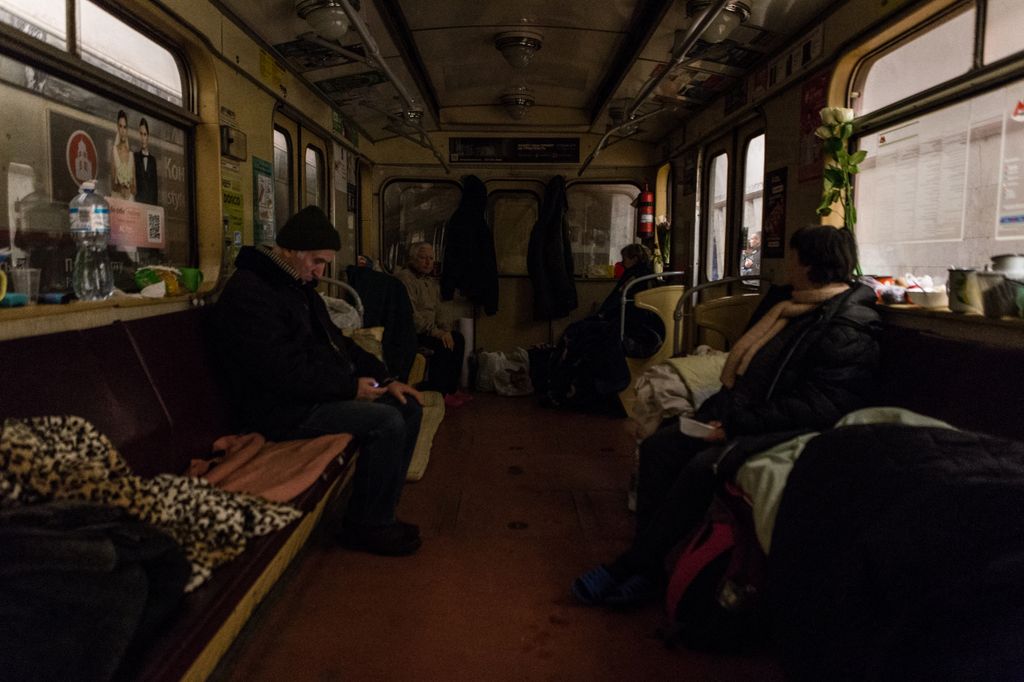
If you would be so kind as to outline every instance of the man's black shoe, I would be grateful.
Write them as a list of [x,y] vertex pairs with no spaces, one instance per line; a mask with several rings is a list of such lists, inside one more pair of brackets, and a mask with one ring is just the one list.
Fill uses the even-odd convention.
[[342,530],[338,537],[339,543],[346,548],[368,552],[384,556],[404,556],[414,554],[423,543],[418,535],[410,535],[407,529],[397,522],[381,527],[349,528]]
[[420,530],[418,525],[400,520],[396,518],[395,523],[396,524],[404,529],[408,537],[420,537]]

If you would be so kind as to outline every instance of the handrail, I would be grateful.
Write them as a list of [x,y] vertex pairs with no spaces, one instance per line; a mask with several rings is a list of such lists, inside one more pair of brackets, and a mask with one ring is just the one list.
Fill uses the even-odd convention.
[[725,8],[730,0],[717,0],[705,7],[686,30],[683,38],[672,53],[668,64],[651,76],[641,87],[639,92],[624,110],[623,123],[606,133],[587,157],[578,172],[578,177],[582,175],[591,162],[596,158],[606,143],[607,139],[611,133],[662,112],[664,107],[635,119],[638,110],[646,101],[665,77],[677,66],[682,63],[699,38]]
[[364,307],[361,298],[356,289],[346,282],[341,280],[324,276],[319,278],[319,281],[335,286],[349,294],[353,297],[353,306],[358,313],[361,321],[364,319]]
[[657,278],[671,277],[676,276],[681,277],[687,274],[685,271],[667,271],[669,272],[656,273],[640,276],[632,279],[623,286],[620,302],[620,341],[625,339],[625,328],[626,304],[628,301],[628,292],[638,283]]
[[[620,124],[606,131],[595,147],[586,158],[578,171],[578,177],[584,173],[590,164],[606,146],[611,146],[607,142],[608,138],[620,130],[635,126],[641,122],[662,112],[665,107],[659,107],[658,109],[645,114],[631,120],[627,120]],[[634,133],[629,134],[621,137],[621,139],[625,139]]]
[[[360,37],[366,55],[360,60],[381,71],[397,92],[403,103],[403,113],[415,111],[422,112],[422,108],[390,68],[382,56],[378,46],[361,16],[352,6],[348,0],[336,0],[347,16]],[[410,125],[420,133],[420,140],[397,130],[391,131],[431,151],[447,173],[450,172],[441,155],[421,127]],[[357,55],[334,41],[318,39],[314,43],[332,50],[350,59]],[[409,125],[403,116],[402,123]]]
[[676,329],[673,339],[673,356],[678,356],[682,353],[681,340],[682,322],[685,316],[684,311],[687,303],[696,300],[695,295],[703,291],[717,287],[749,282],[756,282],[760,285],[771,284],[771,279],[760,275],[745,275],[728,277],[703,283],[691,288],[682,295],[677,303],[673,316]]

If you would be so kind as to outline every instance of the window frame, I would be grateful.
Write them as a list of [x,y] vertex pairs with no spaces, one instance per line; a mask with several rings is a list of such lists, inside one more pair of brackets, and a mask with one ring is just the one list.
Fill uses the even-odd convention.
[[[294,154],[295,148],[291,132],[284,126],[275,122],[273,126],[273,133],[272,148],[274,157],[272,161],[274,192],[275,235],[283,227],[284,223],[295,211],[295,176],[294,167],[295,163]],[[278,177],[278,166],[276,158],[278,150],[276,139],[277,133],[281,134],[285,142],[284,155],[287,161],[286,168],[286,174],[283,181]],[[282,209],[279,195],[279,186],[286,187],[287,205]]]
[[[77,85],[100,96],[184,127],[192,127],[202,122],[197,111],[197,89],[193,72],[186,55],[180,48],[180,40],[141,22],[122,8],[97,1],[98,6],[139,33],[158,43],[174,56],[182,81],[182,105],[177,105],[95,66],[78,55],[76,27],[68,27],[68,46],[64,49],[51,45],[5,23],[0,23],[0,52],[25,64],[73,81]],[[190,131],[190,137],[194,139],[194,131]]]
[[[327,165],[325,152],[313,143],[306,143],[304,151],[304,162],[303,167],[304,171],[302,180],[303,190],[303,207],[314,205],[327,212],[328,206],[326,191],[326,181]],[[315,187],[317,203],[309,203],[310,191],[308,173],[310,166],[308,157],[311,151],[317,163],[314,165],[317,175]]]
[[[180,129],[182,136],[182,162],[189,173],[184,185],[188,207],[185,212],[185,258],[189,266],[199,266],[201,245],[198,211],[196,128],[201,119],[197,112],[198,89],[190,62],[182,46],[182,39],[161,31],[143,22],[123,9],[101,1],[92,3],[133,30],[156,43],[173,57],[181,82],[181,105],[163,98],[85,60],[77,46],[77,25],[67,26],[64,48],[52,45],[6,23],[0,23],[0,55],[70,83],[98,98],[147,118],[151,127],[154,121]],[[113,307],[117,302],[112,299],[106,302]]]
[[[386,251],[388,247],[385,237],[385,213],[386,207],[385,194],[392,185],[399,183],[450,185],[456,187],[459,193],[460,202],[464,185],[459,181],[451,178],[439,177],[419,177],[395,176],[386,179],[381,185],[379,191],[378,212],[379,217],[378,228],[378,235],[380,254],[380,267],[387,272],[392,273],[398,268],[405,264],[398,261],[401,254],[396,253],[394,265],[387,263]],[[443,256],[443,251],[437,254],[439,264]],[[445,223],[451,215],[445,216]],[[444,245],[443,232],[441,244]]]
[[[579,186],[592,185],[618,185],[631,187],[637,189],[637,199],[643,191],[642,183],[634,179],[610,178],[595,178],[593,179],[578,179],[567,182],[565,188],[567,203],[571,188]],[[639,210],[635,205],[636,198],[634,201],[634,220],[632,234],[632,239],[629,243],[635,243],[637,227],[639,223]],[[611,279],[614,277],[589,277],[579,272],[574,272],[574,279],[581,280]],[[611,262],[607,265],[613,266],[617,258],[616,254],[610,253]]]
[[[863,81],[861,74],[878,55],[897,48],[908,40],[967,7],[973,6],[976,16],[973,38],[974,63],[967,73],[908,96],[857,118],[851,149],[859,149],[863,138],[878,134],[955,105],[966,102],[1020,81],[1024,66],[1024,48],[986,64],[983,60],[986,15],[984,1],[964,0],[925,15],[929,8],[922,9],[920,13],[909,12],[903,22],[895,22],[870,38],[863,40],[861,50],[852,49],[846,58],[841,58],[835,73],[833,92],[843,97],[847,106],[852,106],[859,94],[858,89]],[[959,258],[956,254],[950,253],[950,262]],[[1008,250],[1017,250],[1009,246],[1015,242],[1006,242]],[[859,201],[863,195],[857,191],[856,195]]]
[[[731,219],[734,212],[730,205],[734,194],[731,189],[735,171],[734,164],[729,162],[733,151],[730,144],[724,140],[718,144],[708,147],[702,172],[705,179],[702,199],[704,200],[700,230],[700,254],[701,258],[699,270],[700,282],[718,281],[728,276],[729,272],[728,265],[731,261],[730,250]],[[727,165],[724,179],[725,197],[722,203],[725,209],[723,232],[722,258],[719,266],[721,270],[718,278],[712,278],[712,223],[716,206],[712,194],[715,184],[713,180],[713,170],[715,161],[724,156]]]
[[[988,64],[980,64],[977,56],[973,68],[963,75],[904,98],[870,113],[857,118],[856,136],[880,131],[906,119],[938,110],[953,102],[994,90],[1018,80],[1024,66],[1024,49]],[[851,106],[858,96],[859,74],[871,59],[886,49],[894,49],[908,37],[916,34],[966,4],[972,4],[975,0],[964,0],[920,21],[910,31],[895,26],[866,42],[870,48],[866,53],[854,52],[836,70],[836,76],[843,85],[838,86],[846,106]],[[975,54],[984,41],[984,26],[975,30]],[[980,17],[977,24],[984,24]]]
[[[746,180],[748,170],[750,145],[756,138],[764,136],[765,140],[764,164],[761,169],[761,188],[760,192],[761,204],[760,209],[752,211],[758,218],[762,238],[756,274],[752,272],[751,276],[762,276],[763,251],[764,245],[763,238],[764,180],[767,168],[767,132],[762,128],[745,135],[741,148],[742,168],[738,169],[737,178],[739,190],[737,197],[739,213],[742,216],[737,227],[736,272],[741,275],[743,255],[747,245],[745,237],[750,238],[745,233],[748,226],[744,225],[746,213],[746,203],[747,199]],[[757,284],[751,283],[751,288],[756,288]]]

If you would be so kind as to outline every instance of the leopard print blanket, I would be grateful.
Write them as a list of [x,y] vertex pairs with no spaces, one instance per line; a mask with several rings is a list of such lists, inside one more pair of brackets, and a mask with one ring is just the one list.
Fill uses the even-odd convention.
[[107,437],[86,420],[73,416],[50,416],[25,419],[5,419],[0,437],[0,509],[59,500],[77,500],[124,508],[133,516],[167,532],[181,545],[192,566],[192,574],[185,592],[193,590],[209,579],[214,568],[243,553],[248,538],[264,535],[281,528],[300,516],[302,512],[287,505],[269,502],[258,497],[219,490],[203,479],[164,474],[148,479],[134,475]]

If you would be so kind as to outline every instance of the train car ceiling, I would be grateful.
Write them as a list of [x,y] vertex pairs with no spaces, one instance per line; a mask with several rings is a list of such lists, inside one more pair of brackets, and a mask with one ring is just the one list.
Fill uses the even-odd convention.
[[[364,0],[350,3],[381,52],[376,67],[356,29],[345,17],[340,0],[311,0],[301,3],[304,20],[291,2],[257,3],[240,0],[220,0],[225,7],[331,101],[373,142],[399,136],[423,145],[421,134],[492,132],[602,135],[626,122],[624,112],[644,119],[615,133],[650,143],[660,142],[689,116],[729,91],[743,88],[747,76],[834,4],[828,0],[749,0],[742,2],[667,0],[624,0],[612,3],[595,3],[583,0],[555,3],[526,0],[515,3],[482,3],[471,0],[444,0],[428,3],[405,0]],[[673,59],[683,35],[706,10],[719,14],[682,59]],[[657,87],[643,91],[656,77]]]

